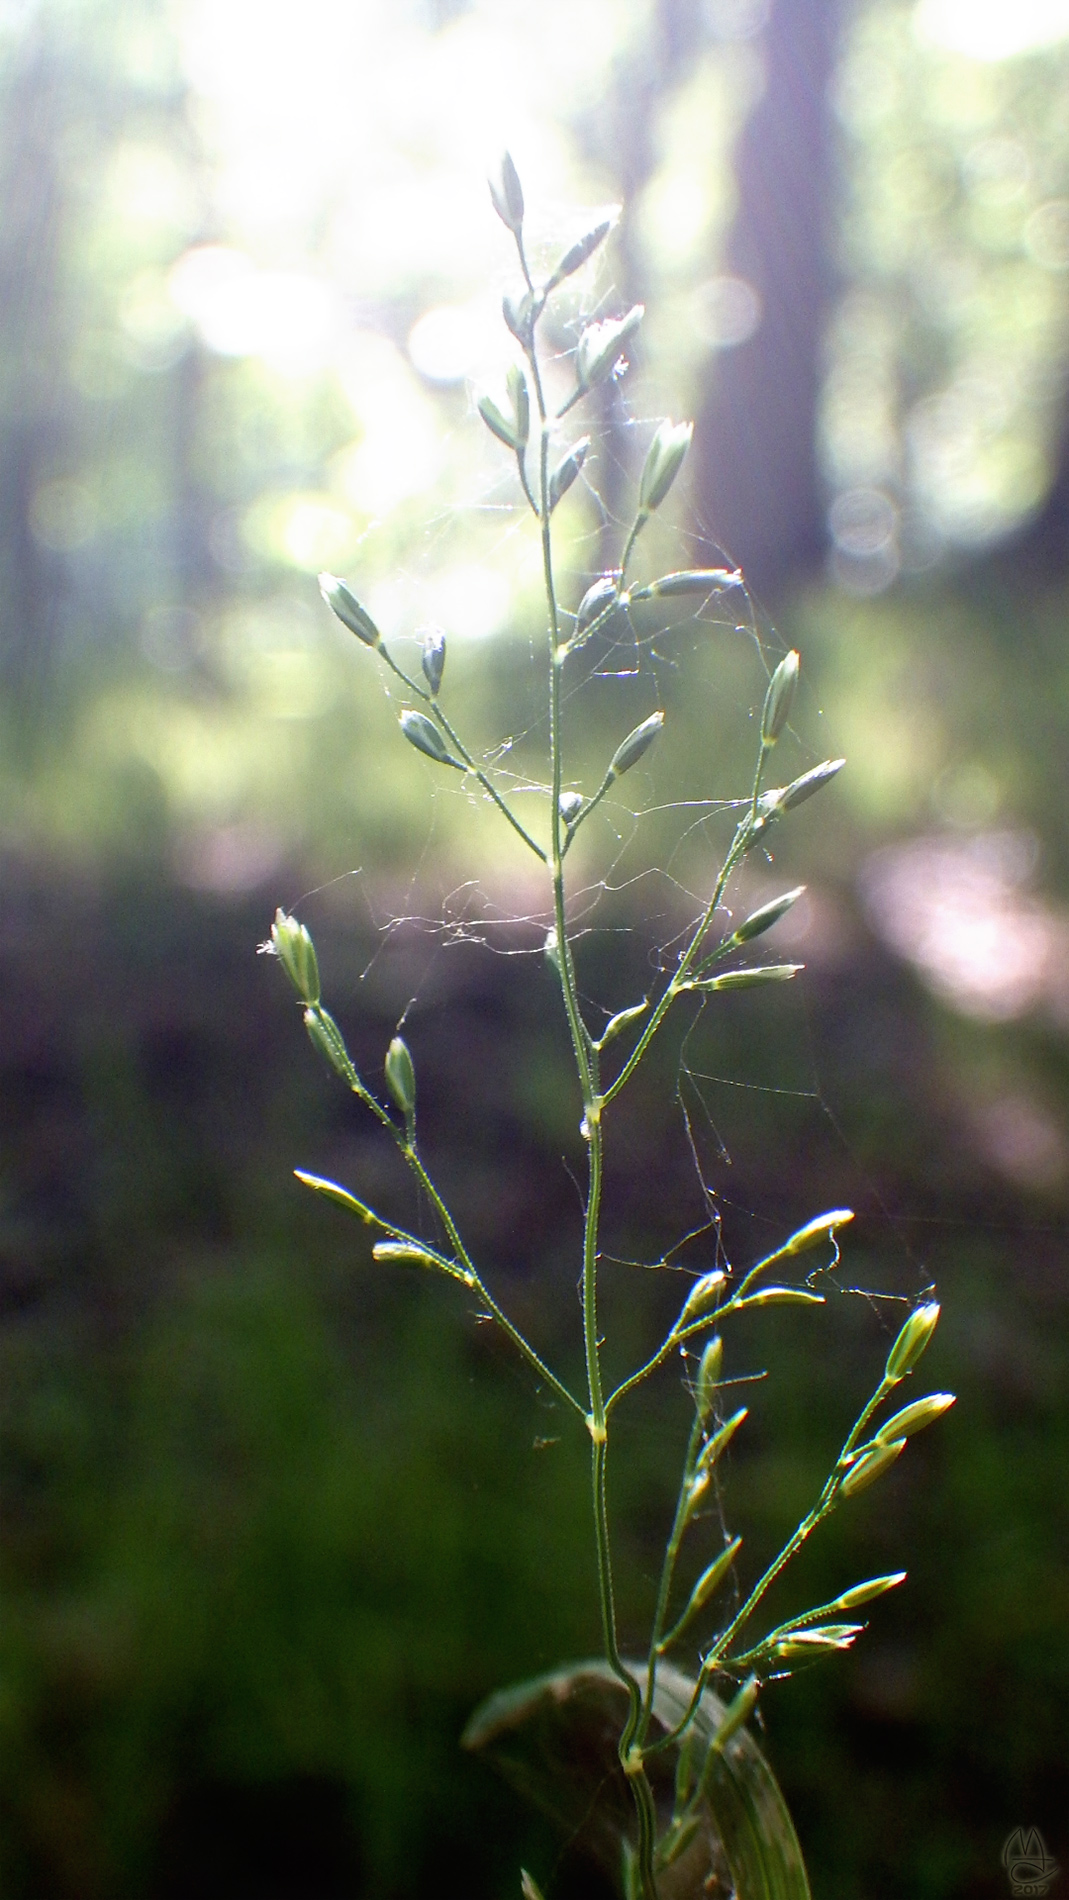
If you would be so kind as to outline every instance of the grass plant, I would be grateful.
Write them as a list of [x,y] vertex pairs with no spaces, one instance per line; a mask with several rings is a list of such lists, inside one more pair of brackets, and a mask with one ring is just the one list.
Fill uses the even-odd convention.
[[[548,401],[541,323],[554,295],[610,237],[611,221],[598,222],[540,282],[529,263],[521,181],[508,154],[490,187],[493,205],[514,243],[520,282],[503,300],[503,319],[517,346],[503,401],[484,394],[477,403],[483,422],[515,461],[517,483],[540,543],[545,594],[548,767],[540,823],[519,816],[507,780],[463,740],[461,718],[443,703],[447,637],[435,628],[423,636],[420,678],[405,669],[358,597],[341,578],[321,576],[322,594],[338,618],[404,691],[399,730],[409,744],[438,767],[473,781],[544,875],[549,916],[545,953],[556,974],[575,1067],[577,1112],[586,1159],[580,1269],[585,1386],[579,1391],[544,1359],[506,1311],[468,1248],[420,1143],[416,1065],[400,1034],[388,1044],[381,1094],[363,1080],[323,999],[316,951],[306,925],[280,909],[268,942],[296,992],[309,1038],[402,1158],[431,1217],[429,1234],[412,1231],[344,1185],[301,1171],[298,1180],[372,1229],[376,1261],[425,1269],[460,1284],[503,1331],[532,1374],[589,1438],[591,1508],[603,1658],[494,1698],[474,1717],[468,1740],[480,1747],[545,1720],[547,1698],[576,1725],[592,1702],[613,1716],[617,1787],[626,1790],[628,1812],[616,1828],[617,1872],[624,1894],[645,1900],[708,1889],[715,1873],[744,1900],[809,1893],[800,1853],[766,1766],[746,1728],[764,1683],[802,1662],[848,1650],[865,1627],[856,1614],[904,1579],[902,1572],[867,1579],[768,1628],[759,1615],[769,1590],[822,1521],[889,1470],[914,1436],[954,1402],[939,1392],[877,1417],[923,1356],[940,1312],[930,1299],[912,1309],[814,1501],[766,1568],[741,1587],[741,1539],[725,1534],[686,1595],[677,1586],[683,1546],[708,1535],[707,1505],[731,1443],[746,1424],[747,1410],[727,1408],[723,1371],[729,1324],[740,1313],[778,1305],[819,1308],[825,1295],[795,1277],[801,1256],[838,1257],[837,1234],[853,1217],[845,1207],[817,1214],[741,1273],[720,1262],[693,1277],[673,1324],[640,1364],[612,1388],[606,1386],[598,1312],[605,1158],[615,1108],[671,1014],[730,991],[791,982],[800,964],[757,960],[750,946],[778,923],[803,892],[790,889],[725,930],[719,922],[732,877],[795,810],[831,783],[844,761],[830,758],[784,784],[767,783],[795,698],[800,662],[792,650],[771,670],[761,714],[752,780],[732,803],[733,827],[718,865],[710,866],[706,897],[657,991],[612,1014],[596,1034],[577,979],[577,934],[569,904],[568,855],[587,820],[661,737],[666,715],[660,708],[621,738],[598,783],[586,794],[566,789],[562,709],[567,671],[616,616],[655,616],[680,599],[696,610],[744,582],[730,567],[683,568],[640,583],[630,578],[641,535],[672,489],[689,449],[692,425],[662,421],[648,447],[618,565],[598,578],[569,612],[555,563],[554,520],[587,460],[590,437],[562,440],[564,418],[626,369],[624,351],[643,318],[641,307],[580,325],[573,355],[574,384],[554,410]],[[614,1547],[607,1482],[616,1412],[672,1355],[688,1363],[689,1432],[644,1655],[636,1661],[621,1650],[614,1593]],[[517,1774],[553,1810],[552,1766]],[[527,1900],[539,1890],[525,1872]]]

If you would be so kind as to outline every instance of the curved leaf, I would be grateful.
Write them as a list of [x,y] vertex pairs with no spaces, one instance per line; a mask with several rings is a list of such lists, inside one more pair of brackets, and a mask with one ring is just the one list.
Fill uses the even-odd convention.
[[[628,1705],[625,1688],[602,1660],[592,1660],[510,1687],[491,1696],[472,1716],[461,1740],[466,1748],[482,1754],[514,1788],[533,1802],[618,1882],[634,1831],[633,1803],[616,1752]],[[688,1748],[703,1784],[699,1828],[658,1876],[659,1900],[811,1900],[799,1842],[777,1782],[752,1736],[743,1728],[711,1756],[708,1747],[725,1715],[724,1703],[709,1689],[703,1692]],[[663,1662],[658,1669],[652,1733],[666,1733],[682,1719],[693,1693],[693,1679]],[[672,1747],[648,1763],[657,1807],[659,1835],[668,1831],[673,1810],[678,1750]]]

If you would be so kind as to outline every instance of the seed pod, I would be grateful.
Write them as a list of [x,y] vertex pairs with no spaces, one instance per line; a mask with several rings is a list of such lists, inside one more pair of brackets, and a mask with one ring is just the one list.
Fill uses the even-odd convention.
[[541,1891],[534,1879],[526,1869],[521,1869],[521,1888],[522,1900],[544,1900]]
[[639,512],[644,515],[653,512],[665,499],[678,473],[691,442],[693,431],[693,423],[673,424],[666,421],[659,426],[647,453],[640,483]]
[[373,648],[381,646],[381,634],[371,618],[344,581],[324,572],[319,575],[319,585],[324,600],[347,629],[364,643]]
[[726,1276],[722,1270],[711,1270],[700,1277],[694,1284],[682,1308],[676,1327],[682,1327],[695,1319],[711,1305],[715,1304],[720,1289],[724,1284]]
[[853,1211],[848,1209],[837,1209],[814,1218],[791,1236],[777,1252],[775,1258],[793,1256],[811,1248],[854,1218]]
[[606,574],[593,583],[582,598],[576,617],[573,638],[575,642],[585,637],[596,623],[608,618],[619,597],[619,584],[616,575]]
[[560,500],[573,484],[583,466],[590,447],[590,437],[583,437],[578,440],[565,455],[552,473],[549,484],[549,511],[553,511]]
[[713,1595],[731,1567],[742,1543],[742,1538],[736,1536],[702,1574],[695,1585],[686,1612],[687,1616],[697,1613]]
[[525,292],[520,296],[514,297],[507,293],[502,298],[502,315],[508,329],[524,347],[529,347],[531,343],[533,304],[529,293]]
[[937,1393],[906,1406],[880,1426],[875,1435],[875,1443],[883,1444],[910,1437],[937,1420],[955,1403],[955,1394]]
[[940,1303],[932,1301],[915,1308],[904,1323],[888,1357],[884,1379],[889,1383],[896,1383],[912,1371],[927,1348],[940,1314]]
[[699,1474],[711,1471],[747,1417],[749,1408],[740,1409],[725,1422],[705,1445],[698,1461],[697,1470]]
[[390,1042],[384,1065],[384,1073],[388,1088],[395,1102],[407,1120],[414,1114],[416,1098],[416,1082],[411,1053],[401,1036],[395,1036]]
[[723,1341],[719,1335],[714,1335],[707,1343],[702,1353],[695,1382],[694,1393],[698,1415],[703,1425],[707,1424],[714,1407],[723,1358]]
[[907,1442],[903,1439],[876,1446],[858,1459],[849,1469],[842,1481],[840,1488],[842,1496],[849,1497],[857,1494],[882,1475],[895,1461],[904,1449]]
[[527,381],[521,366],[513,363],[506,372],[506,383],[515,421],[515,448],[520,451],[527,446],[530,429],[530,402]]
[[735,944],[741,944],[759,936],[769,929],[785,915],[805,892],[806,886],[799,886],[761,907],[745,919],[734,932],[730,941]]
[[377,1218],[366,1205],[347,1190],[332,1181],[298,1170],[294,1170],[295,1176],[301,1183],[316,1193],[355,1214],[366,1224],[373,1224]]
[[438,728],[428,716],[417,710],[406,710],[401,713],[399,723],[404,736],[416,749],[435,762],[448,765],[462,771],[465,769],[462,763],[451,755]]
[[665,717],[664,710],[658,710],[639,725],[623,740],[614,754],[606,775],[611,782],[623,775],[639,761],[662,729]]
[[433,1253],[413,1243],[393,1240],[386,1240],[374,1244],[372,1251],[373,1257],[376,1261],[439,1267],[440,1263]]
[[783,790],[780,801],[781,809],[790,810],[805,802],[839,773],[846,761],[841,758],[824,762],[800,777]]
[[619,1011],[610,1018],[596,1046],[600,1049],[604,1049],[627,1027],[641,1018],[650,1007],[647,999],[642,1002]]
[[775,1304],[825,1304],[824,1296],[812,1293],[803,1289],[789,1286],[771,1286],[760,1289],[746,1296],[743,1304],[750,1305],[765,1306]]
[[801,658],[796,650],[791,650],[776,668],[769,683],[763,708],[761,734],[762,744],[766,749],[775,745],[787,724],[796,688]]
[[515,421],[507,416],[487,393],[478,398],[477,405],[478,411],[491,433],[507,447],[515,451],[521,446]]
[[299,998],[304,1004],[314,1006],[319,1004],[321,993],[319,970],[314,945],[306,927],[278,907],[271,929],[270,938],[272,948],[281,963]]
[[585,801],[582,795],[574,790],[560,793],[558,804],[561,817],[566,826],[571,826],[581,810]]
[[710,1745],[710,1754],[721,1751],[746,1721],[756,1704],[760,1686],[756,1677],[752,1674],[739,1690],[729,1705]]
[[644,314],[644,305],[635,305],[621,318],[604,320],[590,324],[581,333],[576,354],[576,371],[578,388],[585,392],[606,379],[613,372],[627,341],[640,325]]
[[843,1593],[826,1607],[831,1610],[840,1611],[854,1609],[874,1599],[900,1584],[905,1580],[907,1573],[901,1572],[879,1577],[857,1585]]
[[437,696],[443,676],[446,655],[446,637],[443,630],[433,625],[422,630],[421,666],[433,696]]
[[708,991],[741,990],[791,980],[806,967],[802,964],[784,964],[768,966],[759,966],[727,972],[715,977],[683,982],[680,988]]
[[647,600],[694,595],[705,595],[744,584],[741,570],[711,569],[682,570],[665,576],[652,583],[631,590],[629,597],[632,602],[639,603]]
[[340,1031],[332,1016],[320,1006],[306,1009],[303,1020],[310,1040],[318,1052],[339,1075],[353,1087],[358,1086],[359,1080]]
[[566,251],[543,288],[546,294],[554,290],[560,283],[580,269],[601,244],[612,228],[613,220],[607,218],[587,233]]
[[507,228],[516,236],[520,234],[524,216],[524,200],[520,180],[510,153],[506,150],[502,155],[497,175],[490,178],[488,182],[493,207]]

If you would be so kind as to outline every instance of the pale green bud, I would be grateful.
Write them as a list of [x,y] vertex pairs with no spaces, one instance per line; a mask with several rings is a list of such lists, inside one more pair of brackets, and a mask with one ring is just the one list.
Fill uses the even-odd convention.
[[873,1600],[889,1590],[898,1586],[905,1580],[907,1573],[902,1572],[890,1574],[864,1582],[846,1591],[827,1606],[832,1611],[843,1611],[857,1608]]
[[707,991],[726,991],[747,989],[769,984],[790,981],[806,967],[802,964],[783,964],[768,966],[759,966],[722,973],[718,976],[684,981],[679,988]]
[[590,447],[590,437],[583,437],[578,440],[565,455],[551,474],[549,485],[549,508],[551,512],[574,483],[584,464]]
[[403,1264],[411,1264],[438,1268],[441,1264],[433,1253],[417,1244],[408,1241],[386,1240],[375,1243],[372,1250],[373,1257],[376,1261]]
[[416,1083],[414,1067],[409,1049],[401,1036],[395,1036],[390,1042],[384,1065],[386,1083],[395,1102],[407,1119],[414,1114],[416,1097]]
[[611,760],[607,775],[611,781],[617,779],[638,763],[660,732],[664,724],[665,715],[663,710],[658,710],[636,727],[621,743]]
[[637,603],[657,599],[696,595],[705,595],[744,585],[742,570],[710,569],[678,571],[662,577],[654,582],[631,590],[629,596],[630,602]]
[[694,1283],[681,1310],[677,1327],[685,1326],[694,1320],[718,1300],[720,1290],[724,1284],[726,1276],[722,1270],[714,1269],[704,1274]]
[[526,1869],[521,1869],[521,1888],[522,1900],[543,1900],[543,1896],[539,1887],[534,1879]]
[[619,584],[616,576],[608,574],[599,578],[585,593],[580,603],[576,618],[573,639],[578,640],[586,636],[595,624],[608,618],[619,597]]
[[319,575],[320,590],[325,601],[346,628],[364,643],[375,649],[381,645],[381,634],[371,618],[344,581],[324,572]]
[[604,320],[588,325],[581,334],[576,353],[576,370],[578,387],[583,391],[589,390],[608,377],[613,371],[629,338],[638,329],[644,314],[644,306],[636,305],[621,318]]
[[353,1065],[340,1030],[331,1015],[320,1006],[305,1010],[303,1021],[312,1045],[330,1066],[352,1087],[358,1085],[359,1079]]
[[932,1301],[915,1308],[902,1327],[888,1357],[885,1376],[888,1383],[896,1383],[913,1370],[929,1344],[940,1314],[940,1303]]
[[571,826],[581,810],[585,801],[580,793],[573,791],[567,791],[560,794],[558,805],[561,817],[566,826]]
[[299,998],[306,1005],[317,1006],[320,1000],[321,992],[319,969],[314,944],[305,926],[279,908],[271,928],[270,939],[272,950],[281,963]]
[[649,1007],[648,999],[619,1011],[610,1018],[596,1046],[600,1049],[604,1049],[624,1030],[645,1015]]
[[478,411],[491,433],[506,446],[515,451],[521,446],[515,419],[507,416],[487,393],[478,398],[477,405]]
[[695,1382],[694,1393],[697,1411],[703,1425],[707,1424],[714,1408],[723,1360],[723,1341],[719,1335],[714,1335],[706,1344],[702,1353]]
[[404,710],[400,716],[400,727],[405,737],[416,749],[435,762],[448,765],[463,772],[463,763],[452,756],[439,729],[427,715],[417,710]]
[[808,1250],[854,1219],[853,1211],[848,1209],[836,1209],[816,1217],[797,1230],[777,1252],[777,1257],[793,1256]]
[[431,626],[422,630],[421,666],[432,695],[436,696],[439,690],[443,675],[446,656],[446,637],[444,631],[437,627]]
[[734,932],[730,941],[736,945],[752,940],[772,927],[787,913],[804,893],[806,886],[801,886],[766,904],[747,917]]
[[543,288],[547,294],[556,288],[560,283],[580,269],[599,247],[612,228],[614,219],[606,219],[587,233],[566,251]]
[[787,1286],[768,1286],[746,1296],[744,1304],[748,1305],[764,1306],[776,1304],[787,1304],[804,1305],[825,1303],[824,1296],[812,1293],[804,1289]]
[[366,1224],[374,1223],[376,1218],[371,1209],[347,1190],[327,1179],[310,1174],[300,1170],[294,1170],[295,1176],[301,1183],[319,1195],[353,1213]]
[[851,1624],[832,1624],[827,1626],[793,1630],[771,1645],[772,1654],[779,1659],[795,1658],[816,1652],[842,1651],[851,1647],[864,1626]]
[[857,1494],[882,1475],[896,1460],[906,1447],[903,1439],[875,1446],[871,1451],[864,1454],[850,1467],[842,1481],[840,1489],[842,1496],[849,1497]]
[[666,497],[678,473],[691,442],[693,431],[693,423],[673,424],[666,421],[660,425],[648,450],[640,483],[639,510],[640,514],[649,514],[658,508]]
[[507,327],[513,336],[525,347],[529,347],[531,342],[533,306],[530,294],[525,291],[519,298],[506,293],[502,299],[502,315]]
[[875,1443],[882,1444],[910,1437],[937,1420],[956,1402],[955,1396],[947,1393],[936,1393],[906,1406],[880,1426],[875,1435]]
[[714,1594],[729,1571],[741,1546],[742,1538],[737,1536],[729,1543],[712,1564],[702,1573],[694,1587],[687,1613],[697,1613]]
[[768,749],[777,742],[788,722],[799,673],[800,657],[796,650],[791,650],[775,669],[768,687],[763,709],[761,735],[763,745]]
[[521,366],[513,363],[506,372],[506,382],[515,422],[515,445],[518,450],[526,447],[529,438],[530,426],[530,401],[526,377]]
[[748,1408],[743,1407],[727,1420],[707,1442],[700,1456],[697,1469],[699,1474],[710,1472],[748,1416]]
[[794,781],[783,790],[780,803],[783,810],[790,810],[803,803],[837,775],[847,761],[842,758],[822,763]]
[[502,155],[497,175],[490,178],[488,182],[491,198],[495,211],[509,230],[516,236],[521,232],[524,216],[524,200],[520,180],[513,160],[507,149]]

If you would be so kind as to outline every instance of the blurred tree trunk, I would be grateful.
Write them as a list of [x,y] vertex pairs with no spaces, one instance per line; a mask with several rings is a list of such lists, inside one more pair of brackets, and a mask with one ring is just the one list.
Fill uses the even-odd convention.
[[49,356],[57,262],[59,195],[54,156],[63,113],[56,77],[42,46],[34,46],[5,87],[0,173],[4,211],[0,226],[0,580],[0,675],[28,712],[37,699],[56,630],[55,562],[41,550],[30,528],[33,495],[56,445],[57,423],[53,369]]
[[[647,33],[614,69],[613,80],[598,104],[575,128],[579,146],[603,165],[616,182],[623,210],[614,245],[614,263],[621,308],[649,297],[644,268],[636,245],[632,214],[657,166],[656,118],[664,98],[678,84],[709,36],[702,8],[695,0],[656,0],[651,8]],[[629,483],[624,414],[615,384],[607,383],[596,394],[598,430],[607,444],[615,439],[616,452],[604,455],[599,470],[599,491],[605,512],[598,566],[606,572],[619,557],[619,519],[625,508]]]
[[1069,408],[1063,416],[1056,471],[1050,490],[1040,511],[1023,530],[995,557],[1007,576],[1017,584],[1046,586],[1066,579],[1069,575]]
[[830,252],[832,159],[828,96],[839,36],[841,0],[775,0],[765,38],[766,88],[740,139],[736,165],[738,209],[722,270],[751,284],[761,300],[761,320],[751,339],[714,357],[697,425],[698,497],[705,532],[740,565],[759,594],[775,594],[788,580],[819,568],[826,548],[825,501],[816,461],[815,422],[821,378],[824,323],[835,281]]

